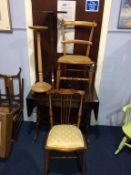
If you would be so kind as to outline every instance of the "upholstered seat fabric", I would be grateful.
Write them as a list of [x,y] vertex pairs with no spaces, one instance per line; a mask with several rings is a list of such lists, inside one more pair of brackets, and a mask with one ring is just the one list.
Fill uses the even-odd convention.
[[93,64],[93,60],[92,62],[91,59],[89,57],[80,55],[64,55],[66,56],[61,56],[58,60],[57,62],[60,63],[71,64],[75,64],[84,65],[85,63],[85,65],[89,64]]
[[130,120],[127,124],[123,125],[123,127],[122,128],[124,133],[130,138],[131,138],[131,122]]
[[62,125],[58,125],[52,126],[54,127],[50,130],[49,135],[48,137],[46,146],[49,148],[66,149],[84,148],[84,140],[81,132],[78,127],[77,127],[73,125],[60,124]]

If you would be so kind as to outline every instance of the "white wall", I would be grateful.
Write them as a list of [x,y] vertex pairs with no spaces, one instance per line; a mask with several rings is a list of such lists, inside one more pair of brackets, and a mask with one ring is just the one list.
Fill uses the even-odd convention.
[[98,123],[104,125],[121,125],[123,117],[123,113],[121,111],[122,106],[130,102],[131,100],[131,83],[130,79],[131,71],[131,30],[121,30],[117,28],[118,18],[119,18],[120,0],[114,0],[116,1],[112,1],[110,20],[107,39],[106,48],[102,73],[99,95],[100,104],[99,113],[99,118]]
[[26,24],[25,20],[24,1],[18,0],[10,0],[11,16],[13,31],[12,33],[8,33],[0,32],[0,73],[9,74],[15,74],[19,71],[19,67],[23,68],[22,69],[22,76],[24,79],[24,119],[27,120],[28,118],[26,112],[26,102],[25,98],[27,95],[30,89],[30,82],[29,67],[28,56],[27,43]]

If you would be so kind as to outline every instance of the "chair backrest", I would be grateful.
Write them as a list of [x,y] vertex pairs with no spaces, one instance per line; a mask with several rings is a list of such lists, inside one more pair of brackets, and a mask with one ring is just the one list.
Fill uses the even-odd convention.
[[[91,47],[93,43],[92,40],[94,32],[94,28],[98,25],[97,24],[95,21],[91,22],[87,21],[66,21],[62,20],[61,25],[62,42],[63,44],[63,52],[65,56],[67,53],[67,49],[66,45],[69,44],[76,44],[85,45],[86,47],[86,56],[89,56],[90,51],[90,47]],[[73,29],[71,28],[75,28],[75,30],[79,29],[79,33],[80,31],[82,35],[83,32],[86,32],[86,37],[88,38],[82,39],[76,39],[76,38],[72,40],[66,38],[66,29]]]
[[1,86],[0,95],[0,106],[3,105],[9,105],[10,109],[10,111],[12,107],[16,105],[24,106],[23,105],[23,79],[21,79],[21,68],[19,68],[19,72],[15,75],[8,75],[0,74],[0,82]]
[[57,122],[59,122],[61,124],[75,124],[78,128],[80,125],[80,124],[82,113],[83,99],[85,92],[81,90],[67,89],[55,89],[48,92],[49,98],[49,109],[50,121],[51,127],[56,123],[54,122],[56,118],[58,119]]
[[129,104],[125,106],[122,108],[122,110],[124,113],[124,124],[127,124],[130,120],[131,122],[131,104]]

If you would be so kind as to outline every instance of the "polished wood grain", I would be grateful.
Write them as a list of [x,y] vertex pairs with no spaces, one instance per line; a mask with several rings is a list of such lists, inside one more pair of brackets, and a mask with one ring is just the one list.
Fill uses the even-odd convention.
[[14,116],[10,113],[9,115],[9,113],[5,115],[4,114],[0,114],[0,158],[8,158],[10,154],[11,150],[12,142],[11,143],[12,139],[12,131],[13,121],[13,117],[11,116]]
[[37,82],[32,86],[32,90],[33,92],[42,93],[47,91],[51,89],[51,85],[43,80],[43,67],[42,58],[41,43],[41,31],[46,30],[49,28],[46,26],[40,26],[34,25],[36,26],[30,26],[28,27],[36,32],[37,48],[37,53],[38,69],[38,82]]
[[[61,25],[61,30],[63,49],[63,57],[62,55],[59,59],[58,57],[57,63],[58,67],[57,66],[56,84],[56,88],[59,88],[61,80],[73,82],[73,81],[77,81],[81,82],[82,81],[87,82],[88,86],[88,91],[90,95],[93,81],[93,69],[95,62],[91,59],[89,55],[90,53],[90,49],[93,44],[92,38],[93,40],[94,29],[97,25],[97,23],[93,21],[92,22],[88,21],[66,21],[62,20]],[[86,38],[83,40],[76,38],[73,40],[67,39],[66,36],[66,29],[68,29],[68,30],[73,27],[79,27],[74,29],[79,30],[82,32],[86,32],[88,31],[88,38]],[[85,55],[77,54],[69,54],[67,49],[67,45],[70,45],[68,44],[79,45],[80,48],[82,46],[80,45],[85,45],[86,49]],[[76,66],[75,68],[71,70],[73,72],[69,74],[67,73],[70,72],[70,69],[66,66],[63,65],[74,65],[78,66],[80,65],[82,66],[81,71],[84,74],[81,76],[79,76],[78,73],[74,74],[76,73],[78,68]],[[82,28],[86,28],[91,30],[89,32],[89,30],[83,31]],[[63,68],[65,68],[65,71],[63,71]]]
[[22,123],[23,119],[23,95],[24,81],[21,77],[21,67],[18,73],[19,74],[13,75],[8,75],[0,74],[0,82],[2,86],[1,86],[2,88],[0,94],[0,115],[11,115],[13,119],[13,126],[12,137],[15,138],[16,138],[17,135],[20,127]]
[[[31,0],[32,2],[33,23],[33,25],[39,25],[48,26],[48,30],[45,30],[43,36],[42,34],[42,39],[44,43],[43,45],[42,43],[43,59],[43,69],[47,71],[44,72],[44,80],[49,83],[51,82],[51,76],[53,72],[55,76],[56,75],[57,63],[56,65],[57,60],[62,54],[57,52],[57,39],[58,41],[57,33],[58,35],[57,28],[57,15],[59,12],[57,8],[57,0],[50,1],[48,0]],[[95,29],[93,37],[94,37],[93,42],[93,47],[91,47],[90,53],[90,57],[91,57],[93,61],[97,62],[97,58],[99,46],[99,41],[101,33],[101,27],[103,14],[104,4],[105,0],[99,0],[99,10],[97,13],[87,12],[85,10],[85,1],[79,1],[75,0],[76,2],[76,13],[75,17],[76,21],[91,21],[95,20],[97,24],[97,26]],[[79,45],[76,45],[74,49],[76,54],[78,50],[80,54],[81,53],[85,53],[85,48],[83,47],[79,47]],[[82,34],[76,31],[75,35],[79,38],[79,36],[83,38],[88,36],[88,34],[84,32]],[[35,36],[35,48],[36,46],[36,34]],[[37,64],[37,58],[36,60],[36,66]],[[37,65],[36,67],[36,73],[37,71]],[[77,85],[77,82],[73,83]]]

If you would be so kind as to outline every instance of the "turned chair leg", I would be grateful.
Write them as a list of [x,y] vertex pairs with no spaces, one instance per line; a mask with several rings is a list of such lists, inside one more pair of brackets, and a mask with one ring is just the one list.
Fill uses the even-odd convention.
[[81,173],[82,175],[86,175],[86,166],[85,155],[85,151],[83,149],[83,151],[79,153],[79,157],[81,168]]
[[128,138],[126,137],[124,137],[118,147],[114,154],[116,155],[122,150],[125,145],[125,144],[128,140]]
[[60,79],[61,71],[61,67],[59,66],[62,66],[58,63],[57,71],[56,78],[56,88],[59,89],[60,83]]
[[93,75],[92,68],[90,66],[89,75],[89,94],[91,97],[92,87],[92,83]]
[[87,171],[86,166],[85,155],[85,151],[83,151],[82,156],[83,161],[82,170],[82,175],[86,175],[87,172],[85,171]]
[[49,151],[47,150],[45,150],[45,156],[44,169],[44,175],[48,175],[48,169],[49,155]]

